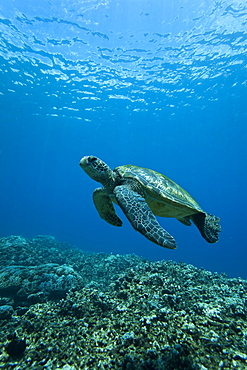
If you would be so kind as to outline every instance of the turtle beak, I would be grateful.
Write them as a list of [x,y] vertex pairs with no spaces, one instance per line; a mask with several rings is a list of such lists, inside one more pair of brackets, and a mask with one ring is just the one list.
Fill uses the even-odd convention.
[[80,161],[79,165],[83,168],[84,166],[88,165],[88,156],[84,156],[86,157],[83,157]]
[[79,166],[80,165],[83,169],[86,166],[88,166],[92,164],[92,166],[97,159],[97,157],[93,156],[86,156],[84,157],[80,160]]

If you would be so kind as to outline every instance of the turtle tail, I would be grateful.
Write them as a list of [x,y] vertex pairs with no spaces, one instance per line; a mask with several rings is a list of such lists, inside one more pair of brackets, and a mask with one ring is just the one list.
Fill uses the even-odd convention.
[[219,237],[219,234],[221,230],[221,226],[219,224],[220,218],[215,216],[208,213],[198,213],[191,216],[192,220],[199,230],[201,234],[206,241],[210,243],[214,243],[218,241]]

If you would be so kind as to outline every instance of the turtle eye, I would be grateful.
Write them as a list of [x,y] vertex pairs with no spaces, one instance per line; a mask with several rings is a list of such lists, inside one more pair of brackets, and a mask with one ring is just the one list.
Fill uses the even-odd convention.
[[93,164],[97,159],[97,157],[92,157],[94,156],[88,158],[88,162]]

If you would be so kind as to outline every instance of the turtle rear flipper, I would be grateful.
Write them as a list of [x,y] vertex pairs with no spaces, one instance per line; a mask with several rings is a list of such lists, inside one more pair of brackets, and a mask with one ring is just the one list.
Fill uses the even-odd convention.
[[117,215],[111,200],[109,196],[104,188],[98,188],[94,190],[93,195],[93,200],[96,208],[101,218],[103,219],[110,224],[116,226],[122,226],[122,221]]
[[160,226],[154,215],[143,197],[132,189],[130,185],[121,185],[115,187],[114,192],[116,198],[119,205],[123,211],[133,227],[135,229],[145,236],[149,240],[159,245],[170,249],[174,249],[177,247],[174,238],[165,230]]
[[219,224],[220,218],[215,216],[208,213],[198,213],[191,216],[192,220],[199,230],[201,234],[206,241],[210,243],[214,243],[218,241],[221,228]]

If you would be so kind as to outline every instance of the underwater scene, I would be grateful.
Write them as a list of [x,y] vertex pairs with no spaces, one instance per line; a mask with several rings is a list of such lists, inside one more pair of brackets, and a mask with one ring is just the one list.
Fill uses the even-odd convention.
[[247,128],[247,2],[242,0],[45,0],[41,2],[29,0],[11,0],[0,3],[0,313],[0,369],[95,370],[216,370],[247,369],[247,241],[246,234],[247,202],[246,198]]

